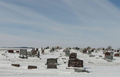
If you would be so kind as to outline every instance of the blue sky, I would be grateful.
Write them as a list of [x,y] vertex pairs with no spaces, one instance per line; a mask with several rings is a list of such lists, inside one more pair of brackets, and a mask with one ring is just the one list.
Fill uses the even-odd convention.
[[100,47],[105,47],[105,48],[111,45],[114,48],[120,48],[119,44],[120,38],[119,34],[120,32],[120,21],[120,1],[118,0],[33,0],[0,0],[0,47],[7,46],[23,46],[44,47],[49,46],[76,47],[74,46],[81,47],[85,47],[89,46],[97,48]]

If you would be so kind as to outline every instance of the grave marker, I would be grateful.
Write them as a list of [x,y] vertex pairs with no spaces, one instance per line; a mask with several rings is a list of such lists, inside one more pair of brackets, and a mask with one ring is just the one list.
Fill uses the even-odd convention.
[[68,67],[83,67],[83,60],[75,59],[70,59],[68,62]]
[[28,68],[29,69],[36,69],[37,67],[38,66],[33,66],[29,65]]
[[14,50],[8,50],[8,53],[14,53]]
[[11,66],[20,67],[20,64],[11,64]]
[[77,53],[72,53],[69,55],[69,59],[76,59],[77,57]]
[[20,54],[20,58],[28,58],[27,55],[27,49],[20,49],[20,53],[18,54]]
[[57,59],[55,58],[50,58],[48,59],[47,60],[47,69],[52,68],[57,69]]

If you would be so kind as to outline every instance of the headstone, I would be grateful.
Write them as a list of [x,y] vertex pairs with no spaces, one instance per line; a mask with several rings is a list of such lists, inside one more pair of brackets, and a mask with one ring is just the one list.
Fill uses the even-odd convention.
[[20,54],[20,58],[28,58],[27,55],[27,49],[20,49],[20,53],[18,54]]
[[52,47],[52,49],[50,49],[50,52],[56,51],[54,50],[56,49]]
[[36,52],[35,48],[32,48],[31,53],[32,51],[32,55],[33,55],[37,54],[37,50]]
[[34,54],[31,52],[27,52],[28,57],[29,56],[32,56]]
[[108,59],[113,60],[113,56],[109,54],[111,53],[107,52],[105,54],[105,59]]
[[78,72],[85,72],[89,73],[90,72],[83,68],[76,68],[75,67],[74,72],[80,73]]
[[77,53],[72,53],[69,55],[69,59],[76,59],[77,57]]
[[89,56],[92,52],[89,48],[88,53]]
[[98,51],[99,50],[95,49],[95,53],[98,53]]
[[91,52],[94,52],[94,49],[92,49]]
[[14,50],[8,50],[8,53],[14,53]]
[[33,66],[29,65],[28,68],[29,69],[36,69],[37,67],[38,66]]
[[11,64],[11,66],[20,67],[20,64]]
[[70,59],[68,62],[68,67],[83,67],[83,60],[75,59]]
[[114,53],[115,52],[109,52],[112,57]]
[[44,54],[44,50],[40,50],[42,51],[42,54]]
[[16,51],[16,53],[19,53],[19,51]]
[[57,49],[60,49],[59,45],[58,47],[57,45]]
[[116,57],[120,57],[120,54],[117,53],[113,55]]
[[106,55],[110,55],[110,53],[108,52],[106,52],[105,55],[106,58]]
[[63,52],[65,52],[65,55],[68,56],[70,55],[70,50],[68,49],[64,49]]
[[99,55],[99,57],[102,57],[102,55]]
[[87,49],[85,48],[84,47],[83,53],[87,53]]
[[79,47],[73,47],[73,49],[77,50],[81,50],[80,49]]
[[80,47],[80,51],[82,54],[84,49],[82,47],[81,49]]
[[107,56],[104,58],[108,59],[113,60],[113,56],[109,55],[105,55]]
[[44,49],[49,49],[49,46],[48,46]]
[[103,54],[105,54],[107,52],[103,47]]
[[48,59],[47,60],[47,69],[52,68],[57,69],[57,59],[55,58],[50,58]]
[[89,47],[88,45],[87,50],[91,49],[90,45]]
[[40,52],[38,50],[37,57],[38,58],[40,58]]
[[95,55],[89,55],[89,57],[95,57]]

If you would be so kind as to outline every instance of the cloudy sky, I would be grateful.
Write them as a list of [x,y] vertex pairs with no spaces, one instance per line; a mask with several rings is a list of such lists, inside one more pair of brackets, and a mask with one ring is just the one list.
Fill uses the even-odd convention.
[[119,48],[120,46],[119,44],[120,40],[120,1],[118,0],[0,0],[0,47],[8,46],[12,47],[13,46],[24,46],[41,47],[52,46],[73,47],[77,46],[78,47],[85,47],[89,46],[97,48],[100,47],[107,47],[111,45],[114,48]]

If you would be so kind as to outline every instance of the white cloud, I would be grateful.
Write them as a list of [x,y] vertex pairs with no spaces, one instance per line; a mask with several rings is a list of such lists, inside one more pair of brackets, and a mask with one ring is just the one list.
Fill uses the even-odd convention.
[[[107,46],[111,45],[116,48],[120,45],[116,43],[120,40],[120,36],[118,36],[120,32],[119,30],[120,26],[119,28],[120,21],[119,23],[120,18],[119,13],[120,15],[120,10],[107,0],[62,0],[58,2],[56,1],[50,2],[52,1],[41,1],[42,3],[35,1],[30,0],[30,3],[26,3],[29,1],[19,1],[22,3],[29,5],[39,7],[37,8],[30,8],[26,6],[18,5],[11,4],[0,1],[0,12],[1,10],[0,16],[0,20],[1,24],[0,25],[4,25],[8,27],[8,29],[15,30],[15,28],[11,28],[14,26],[10,25],[9,27],[6,25],[11,24],[12,24],[17,26],[22,25],[32,28],[33,29],[27,30],[23,30],[24,35],[26,35],[26,37],[24,36],[15,35],[16,39],[10,36],[14,36],[12,34],[8,35],[10,33],[6,33],[3,31],[1,31],[2,36],[0,36],[5,38],[1,39],[0,42],[4,43],[4,45],[8,43],[6,43],[2,42],[7,40],[5,37],[11,37],[11,40],[8,40],[9,43],[12,39],[12,41],[19,39],[21,41],[23,40],[23,36],[26,40],[24,40],[28,42],[28,44],[25,45],[31,45],[33,44],[34,46],[42,45],[38,43],[45,41],[43,42],[47,43],[45,45],[49,44],[50,45],[55,45],[72,46],[77,46],[84,47],[89,45],[97,47],[103,46],[107,47]],[[49,17],[44,15],[39,12],[35,11],[32,10],[34,9],[38,9],[40,8],[43,7],[54,10],[55,11],[60,10],[67,14],[68,12],[74,15],[72,17],[76,18],[80,23],[74,24],[76,25],[71,24],[71,25],[59,22],[54,19],[49,18]],[[30,41],[28,41],[27,40],[30,39],[35,40],[31,43]],[[40,30],[38,29],[41,29],[45,32],[36,32]],[[17,41],[18,45],[22,45],[23,44],[18,42]],[[18,28],[17,30],[18,34],[20,32]],[[38,37],[34,38],[32,37],[33,35]],[[36,45],[32,43],[37,42],[38,42]],[[45,2],[47,4],[49,5],[44,5]],[[22,38],[17,38],[17,37],[21,37]],[[0,26],[1,28],[4,26]],[[29,38],[27,38],[28,36],[29,34]],[[40,40],[40,36],[42,37]],[[60,14],[63,15],[65,14]]]

